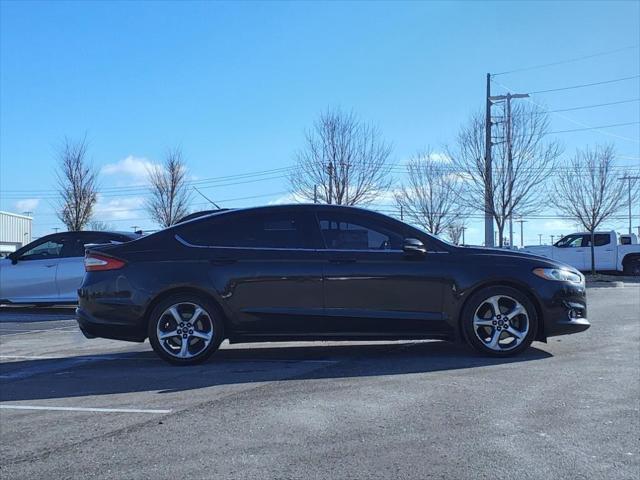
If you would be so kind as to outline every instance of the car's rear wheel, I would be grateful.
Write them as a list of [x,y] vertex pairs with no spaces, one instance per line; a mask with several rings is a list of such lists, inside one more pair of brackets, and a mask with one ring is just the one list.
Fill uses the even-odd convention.
[[494,356],[507,356],[519,353],[530,346],[536,334],[538,321],[535,308],[529,299],[519,291],[510,287],[491,287],[479,291],[470,298],[463,311],[462,326],[467,340],[470,345],[482,353]]
[[171,296],[158,303],[151,313],[148,328],[148,337],[155,352],[163,359],[175,365],[191,365],[201,363],[210,357],[218,348],[224,337],[224,326],[216,308],[208,301],[196,295],[180,294]]

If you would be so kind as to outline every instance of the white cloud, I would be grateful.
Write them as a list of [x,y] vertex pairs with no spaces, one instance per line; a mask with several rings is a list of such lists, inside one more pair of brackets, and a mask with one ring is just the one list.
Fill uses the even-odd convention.
[[144,207],[145,199],[142,197],[122,197],[112,198],[99,195],[94,214],[94,220],[99,220],[104,222],[143,217],[146,215],[140,209]]
[[574,231],[576,227],[575,222],[571,222],[566,220],[559,219],[555,219],[544,222],[543,226],[545,230],[552,231]]
[[268,205],[280,205],[285,204],[306,203],[310,203],[310,201],[301,195],[295,193],[291,193],[286,195],[282,196],[268,202]]
[[104,165],[101,170],[101,174],[109,176],[124,176],[129,184],[138,184],[143,183],[146,181],[149,169],[153,168],[156,164],[143,157],[135,157],[129,154],[129,156],[115,163]]
[[30,199],[26,199],[20,200],[15,203],[15,208],[18,213],[27,212],[34,212],[38,206],[41,199],[32,198]]
[[441,152],[433,152],[429,154],[429,159],[434,162],[445,163],[452,163],[452,159],[445,153]]

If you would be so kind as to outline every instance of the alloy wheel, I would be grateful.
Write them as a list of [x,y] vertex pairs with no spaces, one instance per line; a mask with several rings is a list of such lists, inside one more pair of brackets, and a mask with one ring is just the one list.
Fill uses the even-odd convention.
[[200,305],[189,302],[181,302],[170,306],[161,315],[156,327],[158,342],[162,349],[170,355],[180,359],[190,359],[205,351],[214,337],[213,321],[209,313]]
[[473,321],[473,330],[477,338],[489,349],[502,352],[511,350],[519,346],[525,339],[529,331],[529,316],[525,307],[512,297],[505,295],[496,295],[483,300],[475,311]]

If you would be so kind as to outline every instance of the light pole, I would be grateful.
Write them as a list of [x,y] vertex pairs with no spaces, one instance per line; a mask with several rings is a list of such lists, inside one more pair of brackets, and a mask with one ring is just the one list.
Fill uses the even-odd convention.
[[527,222],[526,220],[520,219],[516,221],[516,223],[520,223],[520,246],[523,247],[523,223]]
[[618,180],[627,180],[628,184],[628,226],[629,234],[632,234],[632,213],[631,190],[631,180],[640,180],[640,176],[630,176],[626,175],[623,177],[619,177]]
[[543,234],[538,234],[539,238],[539,245],[542,245],[541,241]]

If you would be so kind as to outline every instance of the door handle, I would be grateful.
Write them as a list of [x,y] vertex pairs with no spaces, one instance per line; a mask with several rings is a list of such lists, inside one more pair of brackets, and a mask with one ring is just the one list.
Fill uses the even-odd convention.
[[219,258],[214,258],[209,260],[209,263],[213,265],[219,265],[217,266],[233,264],[237,262],[237,259],[228,257],[217,257]]
[[46,268],[51,268],[56,266],[56,264],[53,264],[49,265],[45,265]]
[[328,262],[340,264],[354,263],[356,262],[356,258],[346,257],[337,257],[335,258],[330,258]]
[[581,253],[585,250],[578,250],[574,251],[577,253]]

